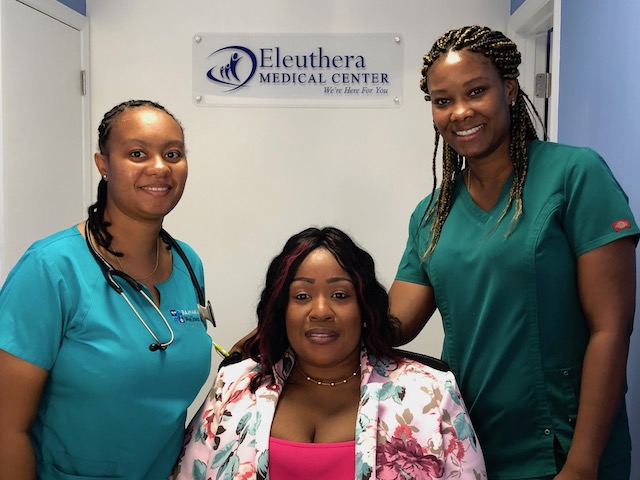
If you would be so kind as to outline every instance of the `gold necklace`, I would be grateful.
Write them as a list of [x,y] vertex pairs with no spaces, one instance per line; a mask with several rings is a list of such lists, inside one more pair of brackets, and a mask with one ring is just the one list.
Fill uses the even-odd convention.
[[[154,269],[149,274],[145,276],[140,278],[136,278],[135,280],[139,281],[148,279],[150,277],[154,274],[155,274],[158,268],[159,264],[159,255],[160,247],[159,249],[160,240],[158,237],[156,244],[156,259]],[[120,260],[120,256],[115,256],[116,259],[122,271],[124,271],[124,268]]]
[[471,194],[470,188],[471,182],[471,172],[470,168],[467,168],[467,180],[466,184],[469,195]]
[[342,380],[334,382],[324,382],[315,379],[306,374],[296,362],[296,366],[298,369],[304,376],[307,381],[323,386],[329,386],[333,387],[334,386],[346,384],[348,381],[357,376],[357,370],[353,372],[350,376]]

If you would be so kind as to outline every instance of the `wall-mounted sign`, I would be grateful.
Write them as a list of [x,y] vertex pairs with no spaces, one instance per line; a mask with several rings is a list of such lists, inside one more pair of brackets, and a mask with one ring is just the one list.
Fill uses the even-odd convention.
[[398,107],[402,101],[403,69],[403,38],[397,34],[234,34],[199,33],[193,36],[193,100],[197,106],[318,106],[363,107]]

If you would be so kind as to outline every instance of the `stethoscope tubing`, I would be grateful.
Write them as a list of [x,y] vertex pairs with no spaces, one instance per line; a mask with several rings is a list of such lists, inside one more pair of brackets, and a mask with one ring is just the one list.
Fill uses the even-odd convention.
[[[149,348],[151,351],[164,350],[173,343],[175,337],[174,332],[166,318],[153,300],[149,297],[140,283],[125,272],[115,269],[96,249],[90,236],[89,219],[85,223],[85,238],[89,250],[99,266],[107,282],[125,301],[155,341]],[[119,277],[125,281],[149,303],[162,319],[172,337],[166,342],[161,342],[155,333],[148,325],[130,300],[121,286],[114,277]],[[199,285],[194,271],[183,250],[171,235],[161,228],[160,235],[178,254],[187,268],[189,274],[198,298],[198,312],[205,328],[208,320],[216,327],[213,310],[210,302],[205,300],[203,292]],[[223,358],[229,356],[229,352],[212,340],[215,351],[220,354]]]

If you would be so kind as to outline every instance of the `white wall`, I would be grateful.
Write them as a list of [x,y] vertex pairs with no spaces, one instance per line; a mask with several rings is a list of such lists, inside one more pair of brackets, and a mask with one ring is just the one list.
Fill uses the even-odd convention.
[[[165,227],[175,236],[188,242],[198,251],[205,265],[208,296],[213,303],[219,324],[214,339],[228,348],[255,324],[254,310],[269,260],[282,248],[287,237],[310,225],[334,225],[347,231],[376,258],[379,275],[386,287],[392,282],[406,239],[409,216],[418,201],[431,191],[431,162],[434,138],[430,110],[418,86],[422,56],[444,30],[478,22],[504,31],[509,13],[509,0],[395,0],[270,0],[182,0],[87,0],[91,31],[93,131],[106,109],[126,98],[150,98],[166,105],[184,124],[191,172],[181,205],[165,219]],[[401,33],[404,41],[404,104],[399,108],[226,108],[194,106],[191,99],[191,36],[197,32],[264,33]],[[435,355],[440,354],[442,331],[438,321],[432,321],[411,348]]]

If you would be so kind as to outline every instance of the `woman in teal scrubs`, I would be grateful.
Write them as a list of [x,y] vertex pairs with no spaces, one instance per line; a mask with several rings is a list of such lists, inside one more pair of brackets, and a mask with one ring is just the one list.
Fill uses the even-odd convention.
[[473,25],[445,33],[424,57],[421,86],[431,106],[436,133],[436,151],[442,138],[442,183],[418,205],[411,218],[406,249],[390,292],[391,313],[401,321],[399,344],[412,340],[438,308],[444,325],[443,357],[455,373],[483,449],[490,480],[557,479],[621,480],[630,478],[630,441],[624,397],[627,357],[635,307],[635,251],[639,230],[630,210],[626,196],[600,156],[592,150],[539,141],[529,111],[533,108],[517,82],[520,55],[514,43],[501,33]]
[[[105,114],[99,129],[99,150],[94,159],[102,178],[99,184],[97,202],[89,208],[88,220],[34,243],[10,273],[0,294],[0,478],[23,479],[83,479],[96,478],[159,479],[167,477],[181,449],[187,409],[205,381],[210,370],[211,340],[198,314],[198,298],[185,261],[161,234],[163,218],[179,203],[187,177],[187,163],[182,126],[165,108],[155,102],[135,100],[121,103]],[[138,280],[149,301],[120,277],[114,278],[122,286],[131,305],[107,282],[102,261]],[[193,269],[200,288],[204,285],[203,267],[198,256],[188,245],[177,241]],[[97,258],[89,251],[92,244]]]

